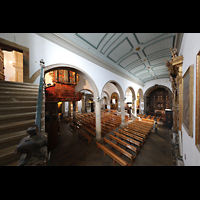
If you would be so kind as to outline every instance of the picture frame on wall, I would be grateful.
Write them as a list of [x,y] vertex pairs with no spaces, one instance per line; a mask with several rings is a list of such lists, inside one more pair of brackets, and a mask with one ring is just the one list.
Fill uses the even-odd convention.
[[194,66],[192,65],[191,64],[183,76],[183,125],[186,131],[190,137],[193,137],[193,86],[194,70]]
[[198,145],[198,149],[200,150],[200,50],[197,55],[196,62],[196,108],[195,125],[196,123],[195,127],[196,131],[195,129],[195,145]]

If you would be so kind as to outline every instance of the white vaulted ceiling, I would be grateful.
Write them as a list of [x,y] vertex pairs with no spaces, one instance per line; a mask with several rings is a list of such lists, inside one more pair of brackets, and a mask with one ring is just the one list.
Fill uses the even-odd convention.
[[86,51],[90,52],[90,53],[109,64],[117,70],[123,72],[132,76],[138,80],[138,79],[144,83],[151,80],[163,78],[169,78],[169,73],[165,64],[167,60],[171,60],[171,54],[170,49],[174,47],[175,37],[176,33],[53,33],[57,36],[63,39],[69,39]]

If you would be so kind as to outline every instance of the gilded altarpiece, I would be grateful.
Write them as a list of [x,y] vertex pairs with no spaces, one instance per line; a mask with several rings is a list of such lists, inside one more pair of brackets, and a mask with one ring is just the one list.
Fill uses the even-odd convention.
[[174,48],[175,49],[171,49],[172,57],[171,61],[167,61],[166,65],[168,68],[170,79],[170,80],[172,84],[173,102],[173,108],[172,106],[173,114],[173,122],[174,120],[173,127],[173,131],[177,133],[179,129],[181,132],[182,130],[183,112],[183,96],[182,77],[182,70],[183,56],[178,56],[178,53],[176,49]]
[[196,125],[195,130],[196,128],[195,133],[195,143],[197,146],[200,152],[200,50],[198,54],[197,53],[196,68],[196,117],[195,121],[197,123],[195,123]]

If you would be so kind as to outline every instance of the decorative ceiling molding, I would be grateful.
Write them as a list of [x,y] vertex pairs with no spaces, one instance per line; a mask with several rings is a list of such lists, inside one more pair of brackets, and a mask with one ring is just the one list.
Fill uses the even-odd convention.
[[37,34],[42,36],[71,51],[123,77],[142,86],[145,82],[156,79],[169,77],[163,67],[167,61],[167,60],[171,59],[171,54],[170,49],[174,47],[175,42],[177,42],[177,34],[173,33],[47,33],[49,34],[42,33]]

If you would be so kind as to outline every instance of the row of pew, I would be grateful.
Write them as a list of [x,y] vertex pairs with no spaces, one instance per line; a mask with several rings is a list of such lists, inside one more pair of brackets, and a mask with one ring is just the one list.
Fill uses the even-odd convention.
[[[110,134],[109,139],[105,138],[103,138],[103,144],[99,143],[101,142],[96,142],[97,146],[97,149],[101,149],[104,153],[104,157],[107,154],[109,156],[113,159],[113,163],[117,162],[118,163],[123,166],[128,166],[132,165],[140,150],[145,143],[146,140],[151,132],[151,131],[153,127],[153,123],[144,121],[133,121],[118,130],[118,132],[114,130],[114,135]],[[130,162],[128,162],[120,156],[123,155],[130,159]],[[112,149],[113,147],[115,150],[114,152]],[[109,145],[112,148],[108,148]],[[118,154],[117,152],[119,152],[119,156]]]
[[[84,114],[78,114],[76,115],[76,119],[70,120],[70,126],[73,131],[78,131],[84,138],[88,140],[88,144],[89,143],[92,141],[93,137],[96,137],[96,126],[95,113],[86,113]],[[117,115],[115,112],[111,112],[101,111],[101,132],[102,136],[106,135],[106,134],[120,126],[121,122],[121,115]],[[127,122],[128,121],[128,117],[125,117],[125,121]],[[66,119],[66,121],[68,120],[69,122],[69,119]]]

